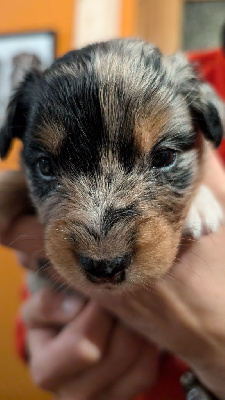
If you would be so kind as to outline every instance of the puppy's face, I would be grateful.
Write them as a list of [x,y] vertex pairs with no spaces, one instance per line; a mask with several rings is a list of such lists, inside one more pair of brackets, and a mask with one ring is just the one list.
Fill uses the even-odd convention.
[[[11,138],[9,131],[9,121],[18,127],[17,134],[24,142],[22,161],[27,176],[32,198],[46,231],[46,247],[47,255],[58,272],[70,285],[87,291],[97,287],[123,290],[134,285],[147,285],[154,279],[164,274],[172,264],[178,248],[184,219],[201,173],[204,142],[200,129],[210,141],[220,142],[219,118],[215,108],[204,100],[199,83],[183,57],[163,58],[158,50],[143,42],[126,40],[110,42],[91,46],[79,51],[72,52],[55,62],[51,68],[43,73],[31,72],[20,87],[9,108],[8,122],[3,129],[5,138],[1,153],[5,154]],[[208,117],[210,112],[214,117],[213,124]]]

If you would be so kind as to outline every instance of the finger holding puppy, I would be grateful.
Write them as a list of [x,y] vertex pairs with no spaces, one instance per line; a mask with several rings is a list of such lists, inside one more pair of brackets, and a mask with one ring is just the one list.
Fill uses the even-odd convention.
[[43,225],[39,222],[37,217],[34,215],[23,214],[16,218],[10,226],[6,231],[2,233],[1,238],[1,244],[5,246],[9,247],[27,256],[36,258],[40,258],[45,256],[44,243],[44,230]]
[[18,216],[25,213],[30,214],[34,212],[34,209],[31,203],[28,192],[27,183],[24,174],[22,170],[6,170],[0,172],[0,231],[0,235],[4,234],[10,227],[10,226]]
[[[88,382],[88,386],[85,391],[86,398],[90,398],[94,393],[98,393],[105,390],[115,382],[123,375],[128,373],[129,369],[133,367],[140,355],[146,342],[136,335],[122,324],[116,322],[111,333],[106,353],[103,356],[100,363],[96,364],[93,369],[87,370],[85,375],[80,376],[79,380],[68,385],[67,390],[74,392],[76,392],[78,398],[82,398],[84,394],[84,388]],[[102,379],[103,375],[105,379]],[[149,363],[150,365],[150,358]]]
[[[100,360],[104,352],[111,329],[114,321],[108,314],[94,304],[85,302],[79,298],[69,298],[65,299],[59,295],[52,294],[47,288],[42,291],[35,294],[27,302],[24,306],[22,314],[27,326],[28,332],[27,338],[28,342],[29,362],[32,376],[34,380],[38,385],[47,390],[54,390],[58,384],[76,375]],[[49,302],[51,302],[51,306],[49,308]]]
[[159,370],[158,369],[159,360],[158,351],[155,345],[151,345],[151,342],[146,342],[137,358],[131,367],[119,378],[115,381],[113,385],[108,386],[103,392],[97,400],[102,400],[115,399],[119,400],[130,399],[148,389],[154,384],[156,383]]
[[[49,289],[38,292],[23,305],[23,317],[26,322],[28,331],[28,345],[30,356],[30,364],[31,372],[34,382],[39,386],[56,394],[56,398],[62,400],[91,398],[98,400],[102,398],[113,399],[120,384],[124,400],[136,395],[139,390],[143,390],[154,381],[157,369],[156,351],[154,347],[122,325],[101,308],[93,302],[86,303],[82,298],[65,299],[63,296],[52,293]],[[152,377],[148,375],[152,372]]]
[[[122,353],[123,357],[117,353],[114,357],[114,363],[111,357],[106,356],[102,363],[103,370],[99,376],[101,365],[96,368],[90,369],[86,375],[81,375],[79,380],[70,382],[61,389],[58,393],[58,399],[63,400],[73,400],[76,393],[76,399],[111,400],[128,400],[132,399],[139,394],[150,388],[156,381],[158,373],[158,353],[156,347],[146,342],[142,342],[142,347],[135,345],[135,351],[131,351],[130,347],[124,346]],[[117,342],[118,336],[111,335],[111,344],[112,349],[121,344]],[[127,334],[123,332],[124,338]]]
[[44,288],[30,297],[28,301],[23,304],[21,308],[21,315],[23,320],[28,327],[32,329],[33,327],[52,326],[52,328],[59,328],[65,324],[70,322],[74,318],[78,315],[85,306],[87,302],[86,298],[79,294],[71,296],[69,296],[55,292],[49,288]]

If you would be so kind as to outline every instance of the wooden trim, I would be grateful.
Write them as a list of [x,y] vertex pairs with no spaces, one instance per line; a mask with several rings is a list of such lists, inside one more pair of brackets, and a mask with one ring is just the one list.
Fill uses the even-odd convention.
[[183,7],[184,3],[183,0],[138,0],[139,9],[138,18],[138,27],[137,31],[139,36],[148,41],[153,43],[161,49],[165,53],[170,54],[175,52],[181,47],[181,38],[183,15]]

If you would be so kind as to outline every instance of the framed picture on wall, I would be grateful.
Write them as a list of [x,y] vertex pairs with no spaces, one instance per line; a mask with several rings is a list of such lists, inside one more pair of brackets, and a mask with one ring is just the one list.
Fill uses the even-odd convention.
[[12,92],[18,85],[26,72],[32,68],[44,69],[50,66],[54,60],[55,56],[56,40],[56,36],[54,32],[46,31],[40,32],[30,32],[15,34],[10,34],[0,35],[0,125],[4,117],[8,101]]

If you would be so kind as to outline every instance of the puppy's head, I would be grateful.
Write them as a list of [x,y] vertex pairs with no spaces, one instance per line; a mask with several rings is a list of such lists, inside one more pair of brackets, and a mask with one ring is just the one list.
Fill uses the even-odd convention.
[[144,42],[132,40],[117,40],[90,46],[67,54],[42,73],[33,70],[27,75],[12,99],[8,109],[8,115],[0,137],[0,154],[5,157],[13,137],[18,136],[23,142],[22,162],[27,175],[32,198],[46,231],[46,248],[48,256],[59,273],[72,285],[87,291],[96,287],[115,288],[129,287],[133,284],[146,284],[165,273],[174,260],[181,236],[183,222],[194,191],[200,178],[205,138],[216,145],[220,143],[222,131],[219,115],[213,103],[207,99],[195,74],[182,56],[163,57],[157,49]]

